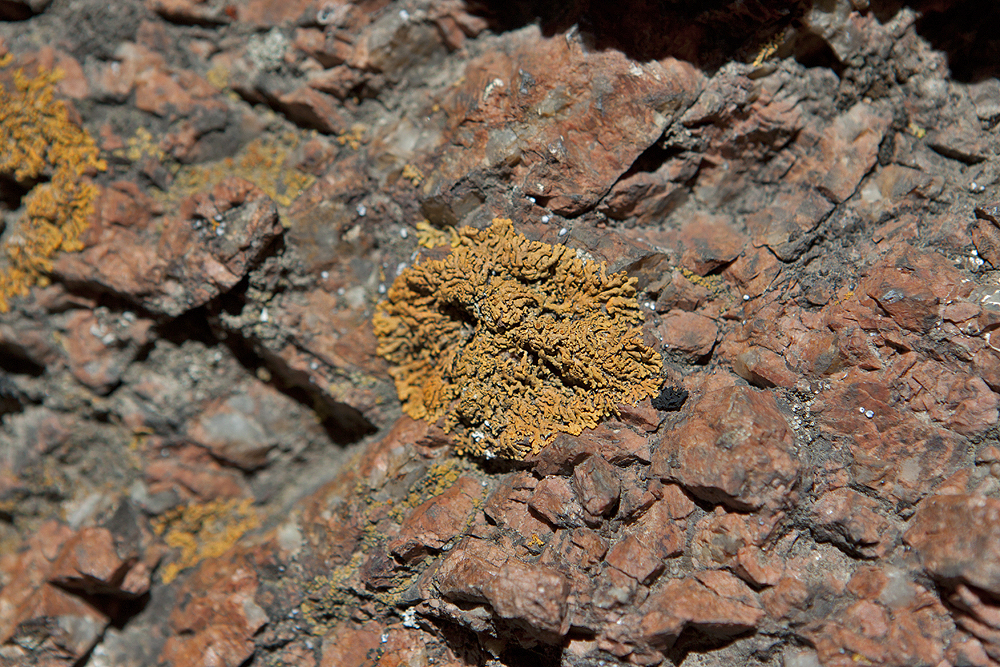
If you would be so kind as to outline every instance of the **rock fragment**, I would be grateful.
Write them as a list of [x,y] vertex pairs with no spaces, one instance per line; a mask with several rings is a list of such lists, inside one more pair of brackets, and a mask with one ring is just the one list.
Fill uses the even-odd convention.
[[652,471],[663,479],[676,481],[698,497],[711,502],[722,502],[736,509],[776,508],[788,502],[797,484],[800,466],[792,433],[770,393],[739,386],[731,386],[702,397],[682,424],[665,435],[654,457]]
[[984,590],[996,596],[1000,596],[1000,501],[986,497],[966,495],[930,496],[919,505],[909,528],[904,535],[904,541],[916,550],[924,567],[931,576],[949,585],[964,583]]

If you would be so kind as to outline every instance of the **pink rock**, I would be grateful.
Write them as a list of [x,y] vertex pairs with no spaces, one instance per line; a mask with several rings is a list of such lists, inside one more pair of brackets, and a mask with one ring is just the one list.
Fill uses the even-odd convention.
[[621,481],[616,469],[601,456],[596,455],[589,458],[574,470],[573,479],[573,487],[585,511],[592,517],[601,517],[614,509],[618,502],[621,490]]
[[666,313],[663,317],[658,329],[663,341],[663,351],[667,354],[678,352],[688,360],[701,361],[712,351],[718,336],[718,328],[712,318],[700,314],[679,310]]
[[92,284],[141,300],[149,309],[174,316],[202,304],[235,286],[274,239],[283,232],[274,202],[256,186],[242,179],[230,177],[215,186],[210,193],[197,194],[182,203],[180,215],[163,221],[161,230],[124,228],[114,225],[113,220],[100,220],[86,238],[87,247],[82,252],[62,254],[54,264],[54,271],[66,279]]
[[637,613],[641,614],[641,630],[643,640],[660,649],[669,649],[685,627],[691,627],[710,635],[723,637],[738,634],[755,627],[764,614],[756,595],[749,587],[731,574],[721,571],[708,571],[681,579],[668,580],[644,602]]
[[664,564],[661,559],[634,536],[628,535],[609,550],[605,558],[608,564],[644,585],[649,585],[664,570]]
[[411,562],[419,559],[431,552],[439,550],[460,534],[468,521],[470,515],[483,493],[483,488],[480,483],[468,476],[462,476],[450,487],[439,495],[429,499],[420,505],[404,520],[399,535],[388,542],[387,547],[392,554],[404,562]]
[[884,556],[890,551],[899,535],[898,530],[883,516],[878,502],[853,490],[846,488],[841,488],[826,493],[814,504],[811,513],[814,524],[813,531],[819,538],[829,540],[840,546],[868,557]]
[[254,601],[260,580],[251,565],[238,553],[226,558],[206,559],[184,583],[178,599],[182,601],[171,612],[169,622],[175,634],[167,639],[159,659],[175,665],[199,663],[209,654],[218,664],[237,665],[248,659],[254,652],[253,636],[269,619],[267,613]]
[[666,435],[654,457],[652,471],[664,479],[678,482],[693,494],[711,502],[722,502],[736,509],[769,507],[775,508],[784,504],[793,496],[800,469],[792,434],[771,394],[743,387],[729,387],[702,397],[682,424]]
[[946,581],[962,581],[996,595],[1000,594],[1000,501],[990,498],[962,495],[930,496],[920,504],[904,537],[905,542],[915,549],[925,569],[934,577]]
[[568,581],[554,569],[525,563],[511,559],[501,566],[496,577],[492,578],[482,587],[483,593],[496,614],[502,618],[514,621],[544,635],[564,635],[569,629],[563,625],[567,611]]
[[580,527],[584,526],[583,517],[584,511],[577,498],[568,478],[555,476],[541,479],[529,499],[529,507],[539,514],[554,526],[563,528],[570,527]]

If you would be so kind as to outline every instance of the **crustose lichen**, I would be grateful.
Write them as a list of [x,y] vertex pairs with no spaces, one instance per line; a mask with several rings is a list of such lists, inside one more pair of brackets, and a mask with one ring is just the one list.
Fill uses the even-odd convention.
[[[68,110],[63,102],[55,98],[54,85],[62,75],[58,70],[40,70],[31,78],[20,69],[13,72],[13,90],[0,86],[0,175],[11,177],[18,183],[32,186],[24,198],[24,219],[5,242],[0,267],[0,312],[8,311],[10,297],[26,294],[31,285],[45,282],[45,273],[51,269],[51,257],[58,251],[77,251],[83,248],[79,238],[87,225],[100,189],[84,175],[106,168],[92,137],[70,119]],[[8,65],[9,57],[0,59],[0,69]]]
[[496,219],[488,229],[461,228],[453,251],[445,259],[425,261],[403,271],[388,291],[388,299],[378,305],[372,322],[379,340],[378,353],[388,360],[404,411],[413,418],[436,422],[453,435],[459,453],[520,459],[537,452],[560,432],[577,434],[617,411],[615,406],[655,394],[660,384],[661,356],[642,342],[641,329],[642,316],[635,298],[635,281],[623,272],[608,275],[606,264],[581,260],[571,248],[531,241],[514,230],[511,220]]

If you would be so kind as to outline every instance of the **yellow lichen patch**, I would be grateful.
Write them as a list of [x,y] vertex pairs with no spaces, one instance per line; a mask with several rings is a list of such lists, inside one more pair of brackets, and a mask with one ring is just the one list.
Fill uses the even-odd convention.
[[252,499],[215,500],[207,503],[193,503],[171,510],[153,521],[153,529],[158,535],[162,535],[167,546],[180,550],[179,556],[163,568],[161,578],[164,584],[173,581],[182,570],[195,565],[203,559],[220,556],[233,546],[245,533],[259,526],[258,516],[251,506]]
[[162,149],[149,131],[143,127],[139,127],[133,136],[128,138],[126,148],[116,149],[111,153],[116,157],[126,158],[132,162],[137,162],[146,157],[152,157],[161,162],[167,160],[167,154]]
[[26,294],[31,285],[45,282],[44,273],[51,269],[51,257],[58,251],[75,251],[81,249],[79,238],[86,226],[99,190],[84,174],[106,168],[93,139],[87,132],[71,121],[65,104],[54,97],[54,86],[62,76],[59,70],[40,70],[33,79],[17,69],[13,74],[13,91],[0,86],[0,173],[9,175],[21,184],[33,186],[23,199],[24,216],[4,245],[6,265],[0,268],[0,313],[9,310],[9,297]]
[[454,227],[448,227],[446,231],[433,226],[428,220],[423,220],[415,225],[417,232],[417,237],[418,245],[430,249],[440,246],[449,245],[456,248],[459,244],[459,237]]
[[176,205],[182,199],[215,185],[228,176],[237,176],[252,182],[259,187],[281,207],[288,207],[296,197],[315,182],[315,176],[293,168],[288,163],[290,154],[301,143],[301,137],[292,131],[273,138],[257,138],[247,144],[236,156],[223,159],[213,163],[180,167],[169,190],[155,196],[159,201],[168,206]]
[[379,341],[378,353],[393,364],[391,371],[404,411],[412,417],[438,423],[455,437],[458,453],[521,459],[539,450],[560,432],[578,434],[615,412],[618,403],[634,402],[655,393],[659,389],[660,355],[643,343],[640,326],[643,318],[635,298],[635,280],[622,273],[608,274],[606,264],[584,261],[570,248],[531,241],[514,230],[511,220],[496,219],[486,231],[465,227],[457,232],[458,244],[445,259],[422,262],[402,272],[388,292],[388,299],[377,306],[373,322]]
[[420,169],[410,164],[406,164],[403,168],[401,174],[402,178],[410,181],[412,185],[416,187],[424,180],[425,176]]
[[365,141],[365,135],[368,129],[365,125],[357,123],[351,126],[350,130],[340,133],[336,138],[338,143],[343,146],[347,146],[354,150],[358,150]]

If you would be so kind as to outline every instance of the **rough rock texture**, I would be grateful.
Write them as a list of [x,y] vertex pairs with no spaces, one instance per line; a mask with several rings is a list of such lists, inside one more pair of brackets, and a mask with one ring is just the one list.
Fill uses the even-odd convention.
[[[672,665],[985,667],[1000,664],[1000,346],[1000,44],[1000,9],[979,2],[539,2],[223,0],[0,0],[0,134],[14,144],[0,161],[0,273],[6,309],[0,316],[0,666],[93,667],[471,665]],[[453,377],[432,425],[411,409],[413,387],[433,395],[434,383],[403,382],[391,345],[415,357],[486,332],[505,343],[474,354],[477,371]],[[471,447],[501,413],[508,458],[457,456]],[[571,292],[591,309],[550,327]],[[415,314],[435,313],[448,327],[421,330]],[[502,412],[473,394],[517,396]],[[602,407],[581,421],[567,397]],[[454,276],[448,267],[475,244],[477,255]],[[592,271],[566,291],[544,282]],[[640,374],[604,372],[658,359]],[[627,311],[627,327],[597,325]]]

